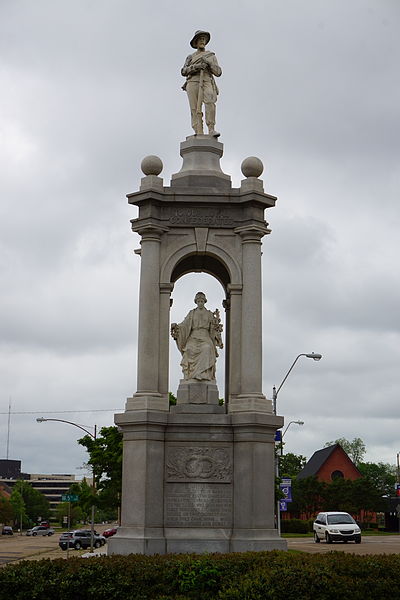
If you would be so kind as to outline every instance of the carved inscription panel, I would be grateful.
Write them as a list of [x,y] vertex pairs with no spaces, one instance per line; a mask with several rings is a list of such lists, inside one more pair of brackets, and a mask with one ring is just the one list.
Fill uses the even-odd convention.
[[202,483],[170,483],[165,485],[165,526],[170,527],[208,527],[217,528],[226,527],[228,528],[232,526],[232,484]]
[[179,482],[183,481],[198,482],[207,482],[230,483],[232,480],[232,450],[231,446],[218,446],[214,447],[198,446],[168,446],[166,450],[165,473],[166,482]]
[[190,207],[180,208],[162,207],[162,219],[168,221],[169,226],[200,227],[214,228],[212,227],[222,228],[226,227],[231,228],[239,224],[241,215],[237,207],[231,207],[228,209],[223,209],[215,207]]

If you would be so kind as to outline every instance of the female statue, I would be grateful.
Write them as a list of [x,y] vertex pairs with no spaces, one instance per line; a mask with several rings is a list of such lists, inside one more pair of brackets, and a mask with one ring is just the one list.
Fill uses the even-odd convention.
[[171,328],[171,335],[175,340],[182,355],[181,365],[185,380],[195,379],[196,380],[202,380],[215,381],[215,373],[216,359],[218,355],[216,347],[223,348],[221,335],[222,329],[218,309],[213,312],[205,308],[205,304],[208,300],[203,292],[198,292],[195,297],[194,301],[198,308],[190,310],[183,322],[179,324],[172,323]]

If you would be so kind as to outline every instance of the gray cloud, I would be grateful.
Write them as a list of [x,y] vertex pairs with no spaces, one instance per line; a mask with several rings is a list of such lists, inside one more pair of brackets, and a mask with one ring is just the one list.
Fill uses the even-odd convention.
[[[289,429],[286,448],[309,456],[331,438],[360,436],[367,442],[368,459],[394,461],[398,446],[396,425],[399,414],[399,289],[398,266],[400,122],[399,43],[398,39],[399,5],[392,1],[358,0],[345,4],[311,0],[302,6],[295,0],[280,3],[252,0],[191,6],[181,0],[149,6],[137,0],[55,3],[49,0],[33,3],[25,0],[0,4],[0,368],[3,414],[11,397],[14,411],[104,410],[124,406],[125,398],[135,391],[137,306],[140,259],[132,253],[139,243],[128,222],[137,214],[124,195],[139,188],[141,158],[153,153],[163,158],[165,183],[180,168],[179,143],[191,132],[180,72],[194,29],[211,28],[211,44],[223,68],[217,120],[224,145],[223,168],[239,186],[241,161],[248,155],[260,156],[265,165],[265,189],[280,198],[267,217],[273,231],[263,245],[264,337],[264,390],[270,396],[273,383],[278,385],[297,353],[315,351],[325,355],[320,363],[302,359],[280,393],[279,406],[287,421],[303,417],[306,425]],[[22,458],[24,471],[73,471],[85,458],[68,427],[35,424],[35,415],[16,415],[12,417],[11,457]],[[205,288],[212,308],[222,303],[222,288],[205,275],[194,274],[176,282],[171,318],[182,318],[192,305],[194,290]],[[71,413],[71,421],[112,424],[112,413]],[[171,341],[171,390],[175,392],[180,375],[179,357]],[[7,417],[0,419],[0,439],[5,439]],[[218,379],[223,391],[223,356],[221,352]]]

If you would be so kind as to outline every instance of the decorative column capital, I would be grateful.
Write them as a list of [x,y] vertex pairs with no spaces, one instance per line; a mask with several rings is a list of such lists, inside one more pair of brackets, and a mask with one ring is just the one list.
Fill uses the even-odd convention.
[[242,243],[261,243],[261,238],[265,235],[269,234],[271,231],[266,224],[252,224],[254,225],[243,226],[235,228],[234,232],[240,235],[242,239]]
[[228,284],[227,287],[228,293],[229,291],[230,296],[235,295],[240,295],[242,294],[243,286],[242,284]]
[[174,288],[174,284],[172,283],[160,283],[160,293],[165,294],[171,294]]
[[168,229],[155,224],[149,223],[139,223],[135,220],[131,221],[132,225],[132,231],[137,233],[141,235],[142,241],[153,241],[160,242],[162,234],[169,230]]

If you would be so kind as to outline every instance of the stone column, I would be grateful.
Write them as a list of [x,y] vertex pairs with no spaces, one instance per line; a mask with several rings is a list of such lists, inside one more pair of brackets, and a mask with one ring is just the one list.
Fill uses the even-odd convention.
[[269,230],[260,226],[238,228],[234,231],[240,234],[242,241],[242,261],[243,282],[241,320],[241,386],[239,401],[231,401],[230,408],[231,413],[237,410],[244,411],[272,412],[272,404],[262,393],[262,292],[261,269],[261,239]]
[[276,549],[287,550],[287,542],[279,538],[274,522],[274,491],[275,485],[274,452],[274,437],[276,429],[282,426],[283,418],[268,414],[237,413],[231,416],[234,435],[234,503],[233,528],[230,551],[256,551]]
[[160,284],[160,317],[159,340],[159,391],[161,395],[169,400],[169,351],[170,329],[170,318],[171,296],[174,285],[170,283]]
[[230,295],[230,323],[229,342],[230,346],[229,353],[229,404],[240,394],[241,386],[241,313],[242,285],[236,284],[228,284],[228,291]]
[[121,514],[121,526],[114,538],[108,545],[108,554],[119,554],[142,553],[146,554],[165,553],[166,549],[164,534],[163,509],[164,479],[164,433],[168,417],[167,413],[151,411],[147,412],[135,411],[115,415],[115,422],[123,433],[123,454]]
[[160,288],[159,284],[160,268],[160,246],[162,229],[153,225],[149,225],[135,229],[142,235],[140,252],[141,258],[139,308],[137,380],[137,391],[133,398],[128,398],[125,410],[168,410],[168,399],[162,398],[159,388],[160,346]]

